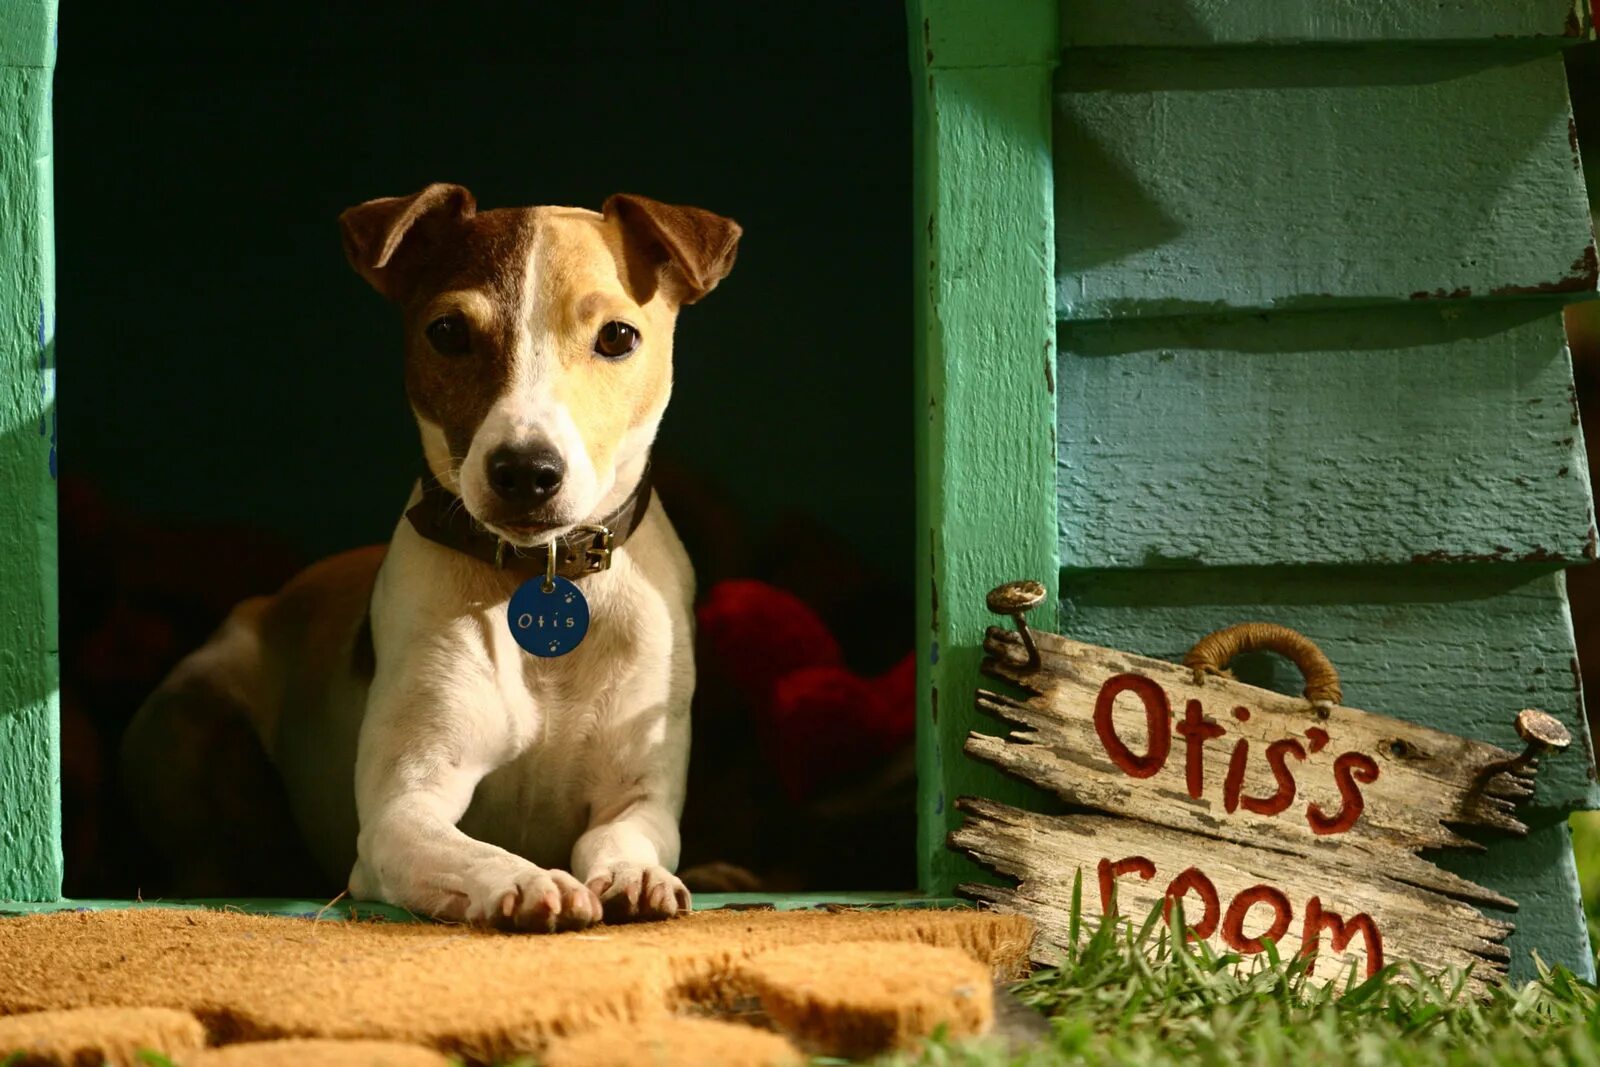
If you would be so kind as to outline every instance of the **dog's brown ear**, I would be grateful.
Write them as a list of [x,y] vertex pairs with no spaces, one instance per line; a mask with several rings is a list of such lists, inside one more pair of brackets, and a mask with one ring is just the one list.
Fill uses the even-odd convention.
[[671,268],[674,295],[680,304],[693,303],[708,294],[732,269],[742,228],[734,221],[698,208],[667,204],[636,195],[615,194],[603,204],[603,216],[617,219],[628,243],[629,258],[640,257],[648,270],[641,272],[630,262],[631,281],[645,290],[640,301],[647,300],[655,288],[654,279],[663,265]]
[[380,293],[393,300],[402,300],[408,287],[407,261],[415,262],[419,248],[437,239],[446,228],[470,218],[476,213],[476,203],[470,191],[458,184],[433,183],[411,196],[374,199],[348,209],[339,216],[345,253],[352,266]]

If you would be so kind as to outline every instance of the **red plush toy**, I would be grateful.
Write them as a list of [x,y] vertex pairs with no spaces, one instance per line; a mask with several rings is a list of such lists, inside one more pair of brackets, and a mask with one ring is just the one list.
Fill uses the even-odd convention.
[[915,670],[911,654],[877,677],[864,678],[847,668],[837,641],[813,610],[791,593],[756,580],[731,580],[714,585],[697,612],[703,656],[701,671],[721,671],[754,711],[767,756],[791,802],[801,803],[830,781],[866,771],[912,740],[915,728]]

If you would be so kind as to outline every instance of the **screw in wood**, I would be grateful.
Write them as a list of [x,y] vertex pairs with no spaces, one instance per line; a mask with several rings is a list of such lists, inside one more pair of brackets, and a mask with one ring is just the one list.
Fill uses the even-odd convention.
[[1033,636],[1025,618],[1027,612],[1041,604],[1046,598],[1047,592],[1042,583],[1030,579],[1006,583],[993,589],[986,598],[987,608],[995,614],[1007,616],[1013,619],[1028,656],[1027,665],[1029,671],[1041,667],[1042,660]]
[[1515,724],[1517,732],[1527,745],[1524,750],[1512,763],[1518,769],[1531,769],[1537,766],[1539,758],[1547,752],[1565,750],[1570,744],[1572,739],[1569,731],[1561,722],[1552,716],[1536,709],[1525,709],[1518,713]]

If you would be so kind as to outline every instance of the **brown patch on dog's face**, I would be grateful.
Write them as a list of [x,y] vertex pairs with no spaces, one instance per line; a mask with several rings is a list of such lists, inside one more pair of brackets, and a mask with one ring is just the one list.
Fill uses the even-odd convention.
[[[401,304],[406,333],[405,383],[434,473],[460,492],[470,512],[514,543],[536,543],[615,506],[632,488],[643,466],[671,388],[672,333],[679,306],[703,296],[731,268],[738,226],[698,209],[672,207],[634,197],[612,197],[604,215],[578,209],[547,207],[476,212],[469,193],[459,187],[432,186],[411,198],[369,202],[342,216],[350,259],[375,287]],[[506,455],[539,455],[556,482],[533,496],[511,492],[489,475],[490,464]]]
[[[452,469],[459,469],[486,414],[506,389],[519,340],[522,294],[533,229],[530,210],[504,209],[482,213],[453,227],[447,238],[429,248],[401,305],[405,334],[405,390],[416,414],[443,431]],[[437,343],[429,329],[456,316],[465,335],[462,351]]]
[[[521,269],[496,274],[471,256],[477,243],[469,236],[461,245],[463,268],[440,276],[438,292],[423,291],[403,312],[405,327],[405,388],[415,414],[443,432],[451,469],[458,469],[469,453],[474,435],[493,404],[505,392],[517,346]],[[433,339],[445,323],[464,334],[464,350],[442,346]],[[504,220],[514,226],[523,220]]]

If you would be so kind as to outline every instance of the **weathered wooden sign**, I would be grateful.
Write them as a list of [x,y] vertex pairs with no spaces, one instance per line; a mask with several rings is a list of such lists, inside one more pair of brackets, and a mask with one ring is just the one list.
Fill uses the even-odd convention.
[[[1539,753],[1564,747],[1569,738],[1560,723],[1538,711],[1522,711],[1517,727],[1529,746],[1523,754],[1341,705],[1336,671],[1309,640],[1285,628],[1252,623],[1211,634],[1178,666],[1029,629],[1021,615],[1044,595],[1038,583],[1011,583],[990,595],[990,608],[1016,617],[1018,630],[989,630],[984,671],[1030,693],[1023,701],[980,689],[976,706],[1013,726],[1008,738],[970,734],[965,751],[1049,791],[1084,813],[1047,816],[972,797],[957,801],[969,818],[950,841],[990,868],[1019,880],[1015,888],[971,884],[961,891],[1034,918],[1041,928],[1041,961],[1066,940],[1074,881],[1081,878],[1084,911],[1141,921],[1158,905],[1172,924],[1178,910],[1188,935],[1246,955],[1263,951],[1269,937],[1283,956],[1311,955],[1314,980],[1374,973],[1388,962],[1411,961],[1429,968],[1474,965],[1474,983],[1505,972],[1510,924],[1483,916],[1475,902],[1515,908],[1515,902],[1423,860],[1420,849],[1483,847],[1455,831],[1471,826],[1524,835],[1514,806],[1532,794]],[[1235,682],[1221,672],[1234,653],[1261,647],[1290,654],[1307,676],[1308,701]]]

